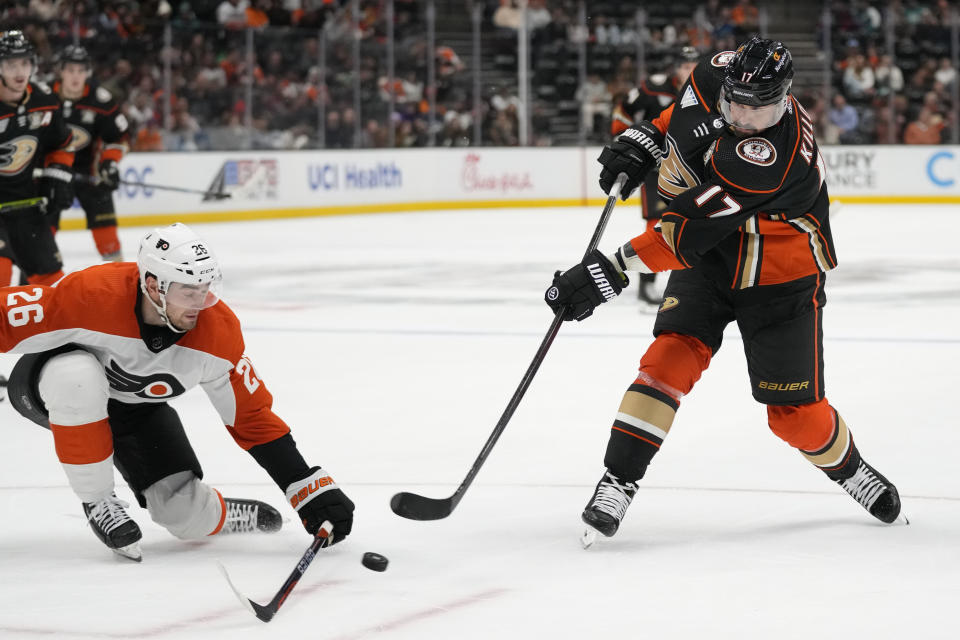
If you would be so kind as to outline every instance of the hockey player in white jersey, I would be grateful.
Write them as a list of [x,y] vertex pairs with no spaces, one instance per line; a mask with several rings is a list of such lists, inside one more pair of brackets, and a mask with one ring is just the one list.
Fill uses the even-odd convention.
[[200,384],[238,445],[249,452],[283,491],[309,534],[315,534],[326,519],[333,524],[333,543],[341,540],[351,532],[354,506],[324,469],[306,464],[285,423],[271,411],[272,397],[246,355],[239,320],[219,297],[222,270],[209,245],[180,223],[150,232],[142,239],[137,263],[105,263],[69,275],[54,287],[31,285],[6,289],[0,299],[0,351],[26,353],[15,365],[9,381],[10,403],[24,416],[51,429],[58,457],[96,535],[113,551],[139,561],[141,531],[114,492],[114,464],[152,519],[179,538],[192,539],[237,532],[278,530],[282,522],[279,511],[260,501],[226,498],[202,480],[203,472],[178,416],[167,401]]

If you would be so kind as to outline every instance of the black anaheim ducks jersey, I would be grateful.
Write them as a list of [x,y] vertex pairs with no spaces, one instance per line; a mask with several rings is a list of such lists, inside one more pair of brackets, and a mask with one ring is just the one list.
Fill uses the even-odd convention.
[[632,89],[623,100],[615,105],[611,122],[611,134],[616,136],[642,120],[652,120],[673,103],[680,88],[678,80],[675,75],[655,74],[638,87]]
[[724,68],[735,52],[723,52],[698,65],[682,90],[680,98],[653,123],[665,132],[666,148],[659,172],[658,191],[669,203],[661,219],[661,234],[682,268],[706,264],[731,288],[780,283],[832,269],[837,263],[828,217],[829,201],[825,178],[825,167],[814,137],[812,119],[792,96],[788,97],[785,114],[779,123],[756,136],[738,137],[728,128],[717,107]]
[[[82,97],[76,100],[62,98],[64,117],[73,134],[72,148],[76,155],[74,167],[77,172],[88,173],[96,173],[95,163],[105,159],[111,159],[119,162],[128,148],[128,122],[110,92],[94,83],[87,83],[84,88]],[[54,84],[54,90],[58,95],[61,88],[59,82]]]
[[35,197],[39,195],[33,172],[36,168],[56,163],[72,166],[73,156],[68,147],[71,140],[71,134],[62,116],[59,99],[44,85],[30,82],[18,105],[0,101],[0,203]]

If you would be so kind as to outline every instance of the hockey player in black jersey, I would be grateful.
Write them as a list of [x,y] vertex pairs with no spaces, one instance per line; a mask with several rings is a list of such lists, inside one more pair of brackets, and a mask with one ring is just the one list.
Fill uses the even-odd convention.
[[[74,186],[77,198],[85,213],[87,227],[92,232],[97,249],[103,261],[122,261],[122,253],[117,231],[117,219],[112,194],[119,186],[120,177],[118,165],[128,147],[129,135],[127,121],[110,92],[91,79],[92,65],[90,56],[85,48],[79,45],[70,45],[65,48],[59,57],[59,79],[52,88],[62,101],[64,117],[73,134],[72,148],[75,154],[74,172],[80,175]],[[59,228],[60,210],[48,212],[48,219],[52,227]]]
[[[694,47],[686,46],[679,51],[671,74],[655,74],[630,91],[625,97],[616,101],[611,122],[611,134],[616,136],[643,120],[653,120],[664,110],[674,103],[699,60],[700,54]],[[641,212],[649,230],[656,225],[667,205],[657,194],[657,177],[656,172],[651,171],[640,186]],[[637,291],[639,299],[651,305],[659,305],[661,297],[654,291],[655,274],[639,274]]]
[[668,204],[658,229],[649,230],[608,255],[595,251],[582,262],[555,277],[545,299],[554,310],[566,309],[565,319],[585,319],[606,299],[597,280],[601,278],[618,293],[629,283],[625,272],[671,272],[654,327],[655,339],[640,361],[639,374],[628,389],[614,419],[604,460],[606,469],[582,516],[589,528],[586,539],[598,532],[611,537],[617,530],[647,468],[669,432],[682,397],[688,394],[720,346],[725,326],[736,320],[742,337],[753,398],[767,406],[768,424],[774,433],[796,449],[882,522],[893,523],[901,513],[897,488],[863,459],[846,424],[825,396],[822,339],[825,272],[837,265],[830,225],[824,166],[814,137],[812,120],[790,92],[793,74],[790,52],[780,43],[754,37],[734,51],[722,52],[697,66],[683,90],[694,97],[674,104],[653,121],[643,121],[602,150],[600,184],[607,192],[621,171],[630,177],[622,190],[625,198],[659,162],[658,188]]
[[[31,284],[52,284],[63,276],[61,258],[52,233],[44,218],[45,208],[58,209],[69,207],[74,199],[71,185],[73,154],[69,147],[71,135],[62,116],[59,99],[42,85],[30,81],[36,66],[35,48],[21,31],[0,31],[0,286],[10,285],[14,260]],[[25,205],[24,200],[36,200],[46,197],[46,204]]]

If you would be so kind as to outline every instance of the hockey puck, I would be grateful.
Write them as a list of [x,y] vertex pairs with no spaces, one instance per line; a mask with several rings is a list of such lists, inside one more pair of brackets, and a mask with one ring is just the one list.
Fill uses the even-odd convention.
[[364,552],[362,559],[362,565],[373,571],[382,572],[386,570],[389,562],[385,556],[374,552]]

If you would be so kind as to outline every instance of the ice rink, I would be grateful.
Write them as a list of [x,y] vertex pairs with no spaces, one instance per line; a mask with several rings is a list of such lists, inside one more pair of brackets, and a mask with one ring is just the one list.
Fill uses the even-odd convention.
[[[504,435],[458,509],[445,521],[413,523],[392,515],[388,498],[403,489],[443,498],[455,490],[499,418],[552,319],[541,298],[554,270],[579,261],[601,209],[467,211],[356,216],[195,226],[222,257],[226,299],[244,323],[247,350],[309,463],[325,466],[357,504],[354,535],[320,554],[275,619],[266,626],[241,607],[215,566],[221,559],[240,589],[259,602],[270,600],[311,540],[294,518],[278,534],[239,536],[188,543],[173,538],[135,505],[130,511],[144,530],[142,565],[118,560],[91,534],[56,458],[50,435],[0,404],[5,453],[0,471],[0,638],[93,639],[280,638],[287,640],[546,638],[780,639],[809,637],[950,639],[959,637],[952,611],[960,599],[960,447],[957,363],[960,359],[960,212],[951,207],[846,206],[832,221],[841,265],[828,276],[825,333],[827,395],[851,427],[863,456],[898,485],[911,525],[883,526],[767,429],[765,410],[751,399],[740,339],[733,325],[709,370],[684,402],[668,439],[651,467],[617,537],[580,549],[580,513],[600,475],[609,425],[648,342],[654,315],[641,312],[632,287],[585,322],[565,325]],[[267,500],[292,517],[281,493],[250,457],[235,445],[201,391],[197,388],[176,402],[210,483],[227,495]],[[600,248],[609,251],[642,230],[636,205],[618,206]],[[77,231],[59,235],[68,269],[82,268],[96,259],[90,234]],[[363,551],[377,551],[391,559],[386,573],[372,573],[359,563]],[[125,254],[133,259],[143,228],[122,228]],[[1,355],[0,372],[8,374],[15,357]],[[133,501],[117,474],[119,497]]]

